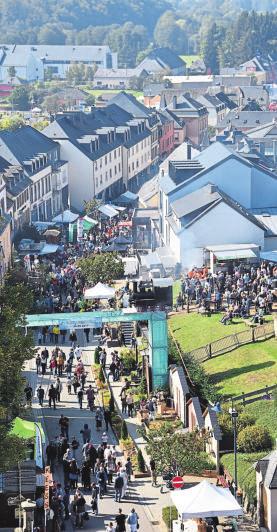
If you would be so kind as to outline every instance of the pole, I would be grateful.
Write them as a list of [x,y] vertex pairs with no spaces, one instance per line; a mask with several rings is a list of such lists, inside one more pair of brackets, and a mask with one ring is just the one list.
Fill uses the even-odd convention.
[[237,471],[237,417],[235,416],[233,417],[234,431],[234,474],[235,492],[235,497],[237,501],[237,490],[238,486]]

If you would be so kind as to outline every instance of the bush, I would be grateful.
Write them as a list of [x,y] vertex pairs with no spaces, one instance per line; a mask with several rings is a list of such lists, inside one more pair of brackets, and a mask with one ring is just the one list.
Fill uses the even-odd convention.
[[146,377],[144,376],[142,376],[140,383],[138,387],[138,390],[139,394],[143,394],[141,395],[147,394],[147,384]]
[[168,507],[170,506],[162,508],[162,517],[164,522],[167,527],[168,531],[171,531],[172,529],[172,521],[178,519],[178,515],[177,508],[174,506]]
[[127,426],[125,421],[122,422],[121,431],[121,439],[123,440],[127,440],[128,438],[128,431]]
[[99,374],[99,381],[103,383],[105,383],[105,377],[104,372],[102,367],[100,367]]
[[241,430],[238,435],[238,448],[241,452],[248,453],[266,450],[272,448],[272,440],[269,431],[265,427],[259,426],[248,426]]
[[145,461],[141,450],[139,449],[137,454],[138,470],[141,472],[145,472]]
[[240,432],[247,427],[253,426],[255,423],[255,418],[249,414],[245,413],[240,413],[237,419],[237,424],[238,432]]

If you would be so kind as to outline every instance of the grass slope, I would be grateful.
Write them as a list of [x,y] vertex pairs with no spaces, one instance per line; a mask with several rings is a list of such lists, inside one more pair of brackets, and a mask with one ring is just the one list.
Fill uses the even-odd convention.
[[[209,317],[202,316],[197,313],[193,312],[189,314],[176,314],[169,319],[169,325],[176,339],[179,343],[183,351],[187,352],[229,335],[247,329],[245,323],[240,319],[235,319],[233,324],[225,326],[220,322],[221,314],[214,314]],[[177,292],[178,287],[174,288],[178,295],[179,289]]]
[[277,342],[274,338],[263,342],[243,346],[229,353],[214,358],[204,363],[204,368],[212,377],[213,381],[217,386],[219,391],[222,395],[229,396],[239,395],[243,392],[249,392],[270,385],[277,383]]

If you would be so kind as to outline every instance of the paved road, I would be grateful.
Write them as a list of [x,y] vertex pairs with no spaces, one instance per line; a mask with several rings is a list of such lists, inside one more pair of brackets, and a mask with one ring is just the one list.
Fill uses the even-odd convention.
[[[153,520],[153,513],[149,512],[148,506],[155,504],[159,497],[157,489],[151,487],[149,480],[139,479],[130,483],[128,491],[128,499],[119,504],[113,501],[113,488],[108,488],[108,493],[99,503],[99,515],[96,517],[91,517],[89,521],[85,522],[85,529],[99,532],[105,531],[105,526],[116,514],[120,505],[126,515],[134,506],[140,518],[140,530],[147,532],[162,530],[161,524],[154,526],[151,521]],[[38,407],[36,399],[34,402],[34,413],[37,418],[43,420],[46,431],[49,440],[54,439],[59,433],[58,421],[61,414],[66,415],[70,421],[69,436],[71,440],[74,435],[82,443],[80,431],[84,424],[87,422],[92,432],[92,442],[97,445],[101,442],[102,432],[97,432],[95,425],[95,414],[90,412],[86,407],[86,401],[84,401],[83,410],[80,410],[77,398],[73,393],[69,396],[66,386],[66,378],[64,375],[61,379],[63,386],[63,390],[61,396],[61,401],[58,405],[56,410],[48,408],[46,400],[45,405],[42,410]],[[49,374],[49,370],[45,377],[36,375],[34,359],[26,364],[26,375],[34,390],[35,390],[38,384],[42,384],[46,391],[52,382],[55,382],[55,377]],[[93,352],[88,345],[83,350],[83,361],[89,374],[87,385],[93,384],[90,369],[93,362]],[[63,474],[61,466],[57,466],[54,475],[56,479],[63,482]],[[116,444],[116,440],[113,432],[109,429],[108,434],[110,444]],[[77,462],[81,465],[81,449],[82,445],[77,451]],[[89,502],[91,498],[89,495],[85,495],[87,503],[87,509],[90,510]],[[67,530],[72,530],[72,524],[68,521],[66,526]],[[67,355],[69,349],[68,344],[64,349]],[[121,454],[119,448],[117,447],[119,458]],[[50,350],[53,346],[46,346]]]

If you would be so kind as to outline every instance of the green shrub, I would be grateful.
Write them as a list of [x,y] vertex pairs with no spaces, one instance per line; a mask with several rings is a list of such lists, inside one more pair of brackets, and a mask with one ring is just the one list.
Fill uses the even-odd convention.
[[245,413],[240,413],[237,419],[237,426],[238,432],[242,431],[244,429],[248,426],[249,427],[254,425],[255,423],[255,418],[249,414]]
[[100,367],[99,374],[99,381],[103,383],[105,383],[105,377],[104,372],[102,367]]
[[128,431],[127,426],[125,421],[122,422],[121,431],[121,439],[123,440],[127,440],[129,435],[128,436]]
[[139,449],[137,454],[138,470],[141,472],[145,472],[145,462],[141,449]]
[[272,447],[272,440],[269,431],[265,427],[259,426],[248,426],[241,430],[238,435],[238,448],[240,452],[248,453],[260,451],[264,451]]
[[147,384],[146,377],[144,376],[142,376],[141,380],[138,386],[138,393],[143,395],[147,393]]
[[100,362],[100,352],[101,352],[99,348],[100,347],[96,347],[94,355],[94,358],[95,364],[99,364]]
[[162,508],[162,518],[164,522],[167,527],[168,531],[171,531],[172,529],[172,521],[178,519],[178,515],[177,508],[174,506],[168,507],[170,506]]

